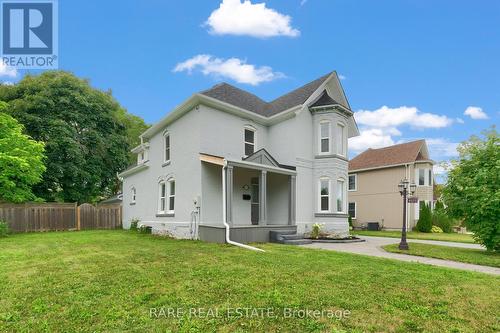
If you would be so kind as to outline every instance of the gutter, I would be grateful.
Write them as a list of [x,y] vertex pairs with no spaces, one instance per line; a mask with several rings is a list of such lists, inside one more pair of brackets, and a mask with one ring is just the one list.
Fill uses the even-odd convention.
[[266,252],[264,250],[244,244],[236,242],[230,240],[230,227],[228,223],[227,224],[226,203],[226,177],[227,161],[225,158],[223,162],[222,175],[222,190],[223,196],[222,200],[223,204],[222,203],[223,215],[223,223],[225,227],[225,238],[227,243],[236,246],[255,251],[264,252]]

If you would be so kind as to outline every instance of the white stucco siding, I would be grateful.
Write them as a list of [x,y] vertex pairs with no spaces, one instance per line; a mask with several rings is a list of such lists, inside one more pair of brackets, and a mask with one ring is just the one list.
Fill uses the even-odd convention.
[[244,155],[244,132],[245,126],[250,126],[256,129],[255,136],[255,151],[267,146],[267,127],[250,120],[221,111],[201,105],[200,108],[200,134],[202,139],[200,143],[200,152],[232,159],[241,159]]
[[289,213],[289,176],[280,174],[268,173],[267,178],[267,216],[268,214],[267,224],[272,225],[284,225],[288,224]]
[[[123,183],[124,194],[133,186],[137,188],[135,205],[130,205],[130,194],[124,195],[123,209],[123,218],[124,228],[129,227],[131,218],[137,218],[143,223],[157,229],[166,229],[175,236],[182,238],[189,234],[189,225],[191,218],[191,213],[194,208],[193,199],[201,194],[201,165],[199,159],[199,145],[200,141],[199,130],[199,110],[194,109],[152,137],[150,141],[148,168],[131,176],[125,177]],[[172,178],[175,180],[175,202],[174,217],[158,216],[159,190],[159,180],[167,180]],[[170,163],[164,164],[164,134],[167,130],[170,136]],[[167,229],[166,222],[170,224]]]

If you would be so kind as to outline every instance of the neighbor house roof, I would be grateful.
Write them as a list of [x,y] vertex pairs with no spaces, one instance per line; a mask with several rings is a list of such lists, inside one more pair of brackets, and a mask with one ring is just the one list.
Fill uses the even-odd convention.
[[414,162],[418,160],[428,160],[425,140],[419,140],[410,142],[377,149],[368,149],[349,161],[349,171],[377,168],[388,166],[399,165]]
[[201,94],[245,109],[266,117],[269,117],[283,111],[302,104],[310,97],[333,72],[327,74],[292,91],[270,102],[265,101],[255,95],[226,83],[220,83],[207,90],[200,92]]

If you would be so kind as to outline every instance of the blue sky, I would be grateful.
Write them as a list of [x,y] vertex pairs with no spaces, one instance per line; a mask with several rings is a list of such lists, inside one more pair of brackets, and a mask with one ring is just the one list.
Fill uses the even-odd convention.
[[[422,138],[429,140],[432,158],[438,161],[447,160],[455,155],[455,144],[497,123],[500,116],[500,1],[434,1],[418,0],[408,1],[268,0],[264,5],[258,0],[244,3],[238,0],[196,1],[137,0],[105,1],[88,0],[82,1],[59,0],[59,67],[89,79],[92,85],[101,89],[111,89],[119,102],[131,112],[152,123],[158,120],[193,93],[210,87],[219,81],[226,81],[269,100],[333,70],[342,75],[342,82],[363,135],[351,143],[351,155],[366,148]],[[0,68],[1,81],[16,82],[26,71],[19,70],[15,76],[5,68]]]

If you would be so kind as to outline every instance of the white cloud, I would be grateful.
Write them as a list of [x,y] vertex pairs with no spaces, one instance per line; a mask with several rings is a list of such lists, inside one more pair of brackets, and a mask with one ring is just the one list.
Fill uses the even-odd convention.
[[0,84],[8,86],[10,86],[14,85],[14,82],[8,81],[4,81],[0,82]]
[[223,59],[214,57],[210,55],[202,54],[201,55],[197,55],[183,62],[177,64],[173,71],[176,72],[181,72],[185,71],[189,73],[198,69],[205,75],[213,75],[217,77],[231,79],[239,83],[243,83],[253,85],[257,85],[263,82],[271,81],[279,78],[283,78],[285,74],[278,72],[273,72],[272,68],[268,66],[262,66],[258,67],[238,58]]
[[454,157],[458,156],[457,146],[458,148],[459,143],[455,142],[451,142],[447,139],[443,138],[428,138],[426,140],[430,153],[430,155],[439,160],[443,159],[443,157]]
[[463,119],[458,117],[458,118],[455,119],[457,123],[464,124],[464,120]]
[[347,77],[341,74],[339,74],[338,77],[340,80],[344,80],[348,78]]
[[249,0],[239,1],[241,0],[223,0],[218,9],[213,11],[205,23],[210,27],[210,33],[218,35],[246,35],[254,37],[263,38],[278,36],[283,36],[296,37],[300,35],[300,31],[291,26],[291,17],[280,13],[271,8],[267,8],[265,3],[258,3],[254,4]]
[[360,135],[349,139],[349,149],[357,153],[361,152],[369,148],[379,148],[392,145],[394,144],[394,140],[393,140],[391,135],[396,135],[401,134],[397,129],[393,128],[384,129],[378,128],[370,128],[366,129],[360,129]]
[[468,106],[464,112],[464,115],[466,115],[472,118],[473,119],[488,119],[488,115],[482,110],[482,108],[474,106]]
[[17,75],[17,71],[15,68],[5,65],[6,64],[2,61],[0,61],[0,76],[16,77]]
[[353,114],[358,124],[374,127],[393,127],[403,125],[408,125],[417,128],[440,128],[448,126],[452,124],[453,120],[444,115],[440,115],[429,113],[423,113],[415,107],[411,107],[403,106],[395,108],[390,108],[386,106],[383,106],[375,111],[365,110],[361,110]]

